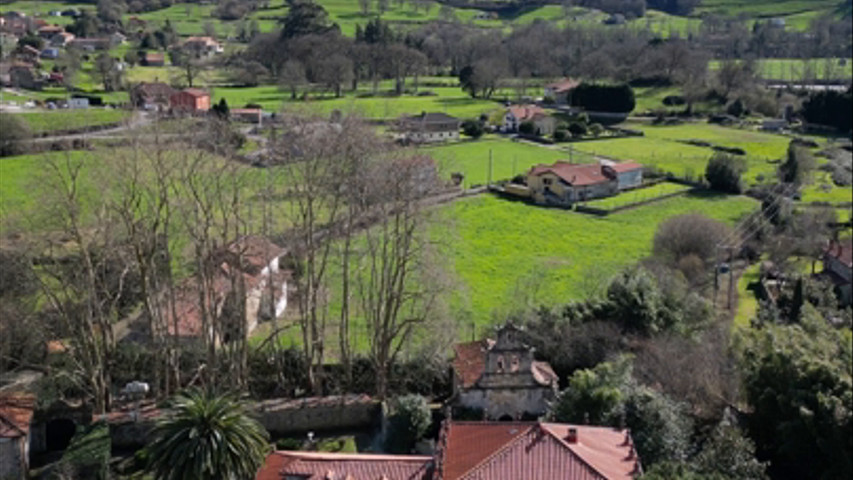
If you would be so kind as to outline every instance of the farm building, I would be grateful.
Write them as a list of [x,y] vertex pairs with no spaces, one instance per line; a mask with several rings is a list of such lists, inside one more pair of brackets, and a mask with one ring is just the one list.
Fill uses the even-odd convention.
[[79,38],[79,37],[70,41],[69,44],[71,46],[87,52],[94,52],[97,50],[108,50],[111,45],[110,39],[106,37],[102,38]]
[[406,139],[411,142],[422,143],[438,142],[458,139],[459,135],[460,121],[456,118],[443,113],[428,113],[424,112],[419,115],[404,118],[402,122],[402,127]]
[[853,284],[853,244],[849,241],[845,243],[834,241],[824,250],[823,261],[823,271],[821,275],[828,278],[835,286],[839,302],[842,306],[851,305],[851,284]]
[[642,164],[632,163],[573,164],[565,162],[558,162],[552,165],[539,165],[531,169],[527,175],[527,185],[531,197],[539,204],[570,205],[577,202],[614,195],[623,190],[637,187],[642,184]]
[[533,122],[536,135],[549,135],[553,133],[556,123],[554,119],[541,107],[534,105],[514,105],[509,107],[504,116],[503,130],[506,132],[517,132],[521,124],[525,122]]
[[262,109],[258,108],[236,108],[230,110],[229,114],[232,119],[237,121],[256,124],[261,124],[263,113]]
[[170,107],[175,111],[187,113],[200,113],[207,112],[210,108],[211,99],[209,93],[204,90],[192,88],[188,88],[173,94],[170,98]]
[[76,38],[75,35],[69,32],[63,32],[65,31],[57,33],[50,38],[50,45],[54,47],[65,47]]
[[183,48],[188,50],[200,56],[211,56],[215,54],[223,53],[224,49],[221,44],[211,37],[207,36],[194,36],[186,39],[183,43]]
[[143,57],[141,63],[142,66],[156,67],[160,67],[165,66],[165,55],[162,53],[146,52]]
[[152,111],[161,111],[169,108],[171,98],[177,91],[165,83],[157,82],[143,82],[133,87],[130,92],[131,102],[135,108],[139,108]]
[[35,397],[28,394],[11,393],[7,394],[0,394],[0,479],[19,480],[28,478],[29,460],[30,431],[35,405]]
[[574,89],[580,85],[580,81],[569,78],[566,78],[562,80],[545,86],[544,93],[544,97],[552,100],[559,105],[569,105],[571,102],[571,94]]
[[54,59],[58,58],[59,54],[58,48],[53,47],[49,47],[42,50],[39,56],[44,59]]
[[50,40],[55,35],[64,31],[63,27],[56,25],[47,25],[38,29],[37,33],[39,37],[45,40]]
[[518,419],[543,415],[556,394],[558,378],[547,362],[534,361],[532,349],[521,343],[520,331],[512,325],[505,325],[497,331],[497,340],[488,339],[456,345],[453,363],[454,383],[454,404],[466,408],[482,410],[485,417],[491,419]]

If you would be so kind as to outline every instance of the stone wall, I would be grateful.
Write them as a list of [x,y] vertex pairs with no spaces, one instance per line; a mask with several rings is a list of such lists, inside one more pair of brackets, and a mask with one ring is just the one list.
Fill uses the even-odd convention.
[[357,429],[374,427],[380,423],[382,414],[381,403],[365,395],[347,395],[343,396],[319,397],[292,400],[288,399],[267,400],[257,404],[256,411],[258,419],[267,430],[275,434],[290,434],[298,432]]

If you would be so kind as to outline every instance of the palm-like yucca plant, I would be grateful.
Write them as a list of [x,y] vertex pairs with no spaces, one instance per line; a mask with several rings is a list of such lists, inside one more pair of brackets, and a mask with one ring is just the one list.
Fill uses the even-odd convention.
[[153,434],[153,442],[147,447],[149,460],[149,470],[156,480],[201,480],[214,479],[235,480],[252,479],[262,464],[269,449],[268,434],[260,424],[248,415],[246,404],[233,395],[218,395],[197,390],[191,390],[174,397],[169,414],[156,425]]

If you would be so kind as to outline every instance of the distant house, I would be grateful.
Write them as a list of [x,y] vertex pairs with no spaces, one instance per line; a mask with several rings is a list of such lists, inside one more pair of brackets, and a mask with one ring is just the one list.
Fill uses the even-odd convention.
[[67,32],[59,32],[50,38],[50,45],[54,47],[63,47],[67,46],[76,38],[74,34]]
[[72,39],[68,44],[68,46],[79,49],[85,52],[93,52],[101,50],[107,50],[111,47],[109,37],[99,38],[78,38],[80,37]]
[[552,100],[559,105],[569,105],[571,102],[571,94],[574,89],[580,85],[580,81],[568,78],[562,80],[545,86],[544,93],[544,97]]
[[823,270],[820,274],[827,278],[834,284],[839,301],[842,306],[846,306],[851,305],[851,283],[853,283],[853,244],[849,239],[845,242],[834,241],[824,250],[823,257]]
[[204,90],[193,88],[188,88],[173,94],[170,98],[170,106],[173,111],[193,114],[206,112],[210,109],[211,103],[210,94]]
[[38,29],[37,33],[39,37],[45,40],[50,40],[55,35],[64,31],[63,27],[56,25],[47,25]]
[[120,32],[112,32],[108,37],[111,46],[116,46],[124,44],[128,38]]
[[146,52],[141,60],[141,65],[151,67],[160,67],[165,66],[165,54],[161,53],[153,52]]
[[210,56],[216,54],[223,53],[224,49],[220,43],[213,38],[208,36],[193,36],[188,38],[183,42],[182,47],[194,53],[199,56]]
[[558,162],[552,165],[539,165],[532,168],[527,175],[527,186],[534,201],[541,204],[550,204],[567,206],[574,203],[613,195],[624,189],[638,187],[642,182],[642,165],[634,163],[621,164],[609,162],[605,164],[573,164],[565,162]]
[[165,83],[157,82],[144,82],[133,87],[130,92],[130,96],[131,102],[135,108],[152,111],[163,111],[168,109],[170,105],[170,99],[177,91]]
[[40,54],[40,58],[45,59],[54,59],[58,58],[59,54],[58,48],[53,47],[49,47],[42,50]]
[[509,107],[504,116],[504,121],[503,130],[506,132],[517,132],[521,124],[525,122],[531,122],[534,126],[534,130],[537,135],[549,135],[553,133],[555,128],[556,122],[543,108],[535,105],[514,105]]
[[443,113],[428,113],[424,112],[419,115],[409,117],[405,117],[402,121],[402,127],[404,134],[406,140],[416,143],[427,143],[451,140],[455,140],[459,138],[460,121],[456,118]]
[[437,443],[435,457],[436,472],[434,477],[443,480],[507,480],[511,479],[540,480],[591,480],[596,479],[619,480],[632,480],[643,475],[641,463],[629,430],[605,427],[537,422],[475,422],[449,421],[444,423]]
[[35,407],[35,397],[29,394],[15,393],[0,393],[0,479],[21,480],[28,478],[29,464],[29,452],[31,436],[31,424]]
[[261,124],[263,115],[262,109],[258,108],[235,108],[230,110],[229,114],[232,120],[249,123],[257,124]]
[[778,132],[782,130],[787,127],[788,121],[784,118],[779,119],[773,118],[775,119],[766,119],[762,121],[761,129],[765,131],[774,132]]
[[40,90],[42,87],[42,82],[35,72],[33,65],[25,62],[13,62],[8,68],[9,82],[12,87],[34,90]]
[[41,53],[38,49],[33,47],[29,45],[24,45],[20,50],[17,56],[20,60],[31,63],[37,63]]
[[210,258],[212,276],[210,288],[211,304],[207,306],[210,317],[220,318],[227,313],[229,318],[242,318],[245,323],[227,325],[220,332],[205,331],[199,300],[199,286],[196,278],[189,278],[177,288],[174,310],[164,305],[162,315],[169,335],[185,341],[196,341],[207,335],[216,335],[213,342],[218,345],[230,342],[238,336],[245,336],[252,332],[261,320],[280,316],[287,307],[287,280],[290,274],[280,267],[280,258],[286,253],[284,249],[261,237],[247,236],[231,244]]
[[83,97],[71,97],[67,102],[68,108],[73,109],[85,109],[89,108],[90,104],[90,99]]
[[455,355],[453,360],[454,394],[452,404],[470,409],[481,410],[485,418],[518,420],[526,417],[535,418],[546,413],[549,403],[555,399],[559,380],[548,363],[533,360],[533,350],[522,343],[520,329],[508,324],[497,330],[497,340],[485,340],[459,344],[454,347]]

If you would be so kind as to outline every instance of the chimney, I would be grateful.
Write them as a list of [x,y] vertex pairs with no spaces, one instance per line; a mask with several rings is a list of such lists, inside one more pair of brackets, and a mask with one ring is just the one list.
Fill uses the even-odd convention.
[[578,432],[576,427],[569,427],[567,436],[565,439],[567,443],[574,444],[578,442]]

